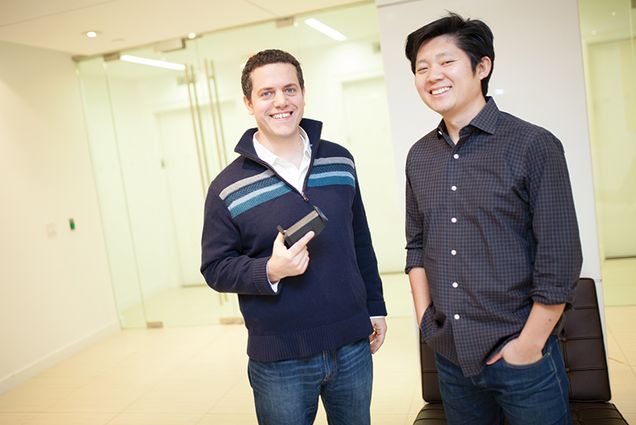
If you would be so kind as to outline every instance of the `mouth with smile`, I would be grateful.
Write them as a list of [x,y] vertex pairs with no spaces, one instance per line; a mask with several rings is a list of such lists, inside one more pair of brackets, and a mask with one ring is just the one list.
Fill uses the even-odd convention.
[[442,87],[430,90],[429,93],[434,96],[439,95],[440,95],[449,91],[450,89],[449,85],[444,87]]
[[271,114],[270,117],[276,120],[280,120],[288,118],[292,115],[292,112],[280,112],[282,113]]

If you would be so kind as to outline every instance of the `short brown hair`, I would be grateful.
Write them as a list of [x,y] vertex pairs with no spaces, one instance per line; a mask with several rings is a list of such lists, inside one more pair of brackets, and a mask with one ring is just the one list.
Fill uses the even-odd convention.
[[253,88],[251,77],[251,74],[255,69],[265,65],[276,63],[288,63],[295,66],[300,88],[304,90],[304,81],[302,71],[300,64],[294,56],[287,52],[275,49],[268,49],[259,52],[249,58],[243,69],[241,79],[242,90],[245,97],[249,99],[251,98],[251,92]]

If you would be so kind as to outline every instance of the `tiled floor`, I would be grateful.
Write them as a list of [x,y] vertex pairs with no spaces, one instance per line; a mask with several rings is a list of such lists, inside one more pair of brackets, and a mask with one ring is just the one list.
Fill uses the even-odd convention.
[[[241,325],[209,325],[205,326],[125,330],[64,361],[20,386],[0,396],[0,425],[240,425],[256,423],[249,385],[246,378],[245,331]],[[382,425],[411,424],[421,406],[416,328],[410,315],[407,284],[395,275],[387,288],[392,311],[403,313],[388,317],[389,331],[385,345],[374,357],[375,375],[372,409],[373,424]],[[636,306],[612,306],[606,308],[610,375],[614,401],[630,423],[636,424],[636,326]],[[326,424],[324,413],[320,412],[315,424]]]

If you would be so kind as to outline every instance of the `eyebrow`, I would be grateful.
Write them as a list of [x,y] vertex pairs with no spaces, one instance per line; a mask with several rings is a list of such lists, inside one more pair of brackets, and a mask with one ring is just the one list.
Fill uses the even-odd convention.
[[[452,56],[449,51],[445,51],[435,55],[435,59],[438,59],[443,57]],[[425,59],[421,59],[416,62],[418,64],[426,61]]]
[[[269,91],[275,90],[275,87],[272,86],[259,88],[258,87],[257,92],[265,91],[266,90],[271,90]],[[284,89],[291,87],[295,87],[299,88],[300,87],[298,84],[294,83],[289,83],[291,84],[287,84],[282,87]]]

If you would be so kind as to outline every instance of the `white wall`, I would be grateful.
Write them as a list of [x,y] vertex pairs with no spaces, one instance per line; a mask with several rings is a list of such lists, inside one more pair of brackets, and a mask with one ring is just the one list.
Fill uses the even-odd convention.
[[[119,329],[109,279],[109,272],[87,144],[79,91],[73,63],[68,55],[0,42],[0,218],[0,253],[1,257],[0,314],[0,393],[6,390],[87,344]],[[71,232],[67,220],[74,217],[77,227]]]
[[493,76],[490,82],[489,93],[503,89],[503,94],[494,96],[499,108],[550,130],[561,140],[564,146],[572,183],[583,248],[584,263],[581,274],[600,282],[600,265],[587,117],[577,0],[523,2],[506,0],[485,0],[477,2],[470,0],[376,0],[380,15],[381,39],[393,139],[400,182],[404,182],[403,172],[406,155],[411,145],[438,124],[440,117],[425,106],[416,92],[410,67],[404,53],[405,37],[419,27],[452,11],[464,16],[483,20],[493,29],[496,56]]

